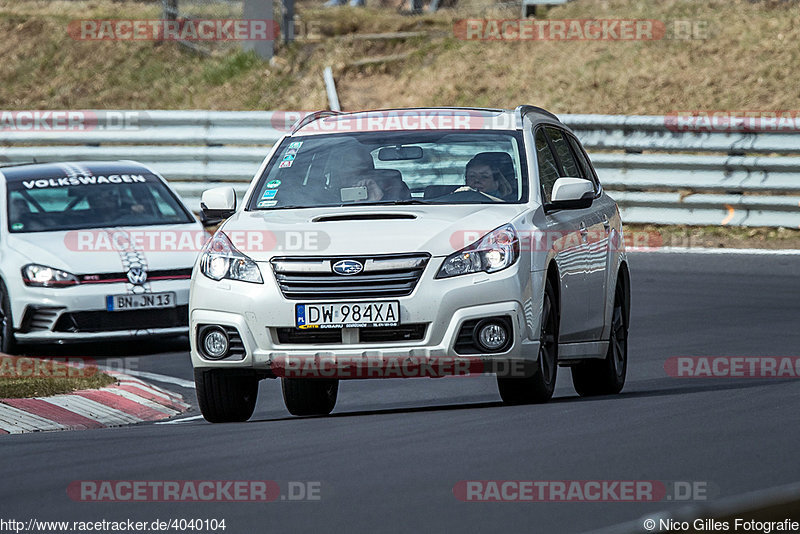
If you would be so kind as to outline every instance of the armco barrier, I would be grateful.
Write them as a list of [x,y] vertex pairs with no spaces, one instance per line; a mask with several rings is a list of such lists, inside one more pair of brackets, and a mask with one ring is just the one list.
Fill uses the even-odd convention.
[[[574,130],[588,150],[606,189],[620,204],[625,221],[639,223],[800,227],[800,133],[675,131],[664,116],[561,115],[561,119]],[[284,134],[297,112],[178,111],[147,111],[106,113],[135,113],[136,124],[117,129],[91,129],[84,131],[41,131],[0,129],[0,162],[136,159],[163,173],[194,210],[198,210],[201,191],[219,184],[232,184],[241,196],[270,146]]]

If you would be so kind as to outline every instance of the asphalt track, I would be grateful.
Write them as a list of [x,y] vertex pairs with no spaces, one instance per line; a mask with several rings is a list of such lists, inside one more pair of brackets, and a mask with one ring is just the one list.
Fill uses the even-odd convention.
[[[712,500],[800,481],[800,381],[789,379],[684,379],[667,376],[663,363],[670,356],[800,356],[799,306],[800,290],[800,256],[631,254],[633,299],[628,382],[621,396],[579,399],[572,389],[568,370],[560,369],[555,399],[547,405],[502,407],[493,377],[343,382],[333,416],[318,418],[293,418],[284,410],[278,381],[263,381],[254,418],[243,424],[211,425],[197,419],[173,424],[147,424],[115,429],[0,436],[0,519],[69,521],[190,518],[226,519],[226,533],[297,531],[395,532],[424,531],[572,533],[590,531],[686,506],[686,502],[520,503],[465,503],[454,498],[453,486],[461,480],[628,480],[691,481],[706,484]],[[78,480],[276,480],[284,489],[288,481],[320,482],[319,501],[256,503],[125,503],[74,502],[65,491],[70,482]],[[181,345],[126,347],[129,363],[142,370],[191,380],[189,357]],[[160,383],[182,393],[194,403],[193,391]]]

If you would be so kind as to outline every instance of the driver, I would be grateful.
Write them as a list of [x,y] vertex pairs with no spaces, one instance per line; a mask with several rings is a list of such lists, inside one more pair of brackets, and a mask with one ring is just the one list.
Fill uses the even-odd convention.
[[481,153],[472,158],[466,165],[465,174],[465,182],[468,187],[485,194],[500,199],[504,199],[508,197],[513,193],[513,189],[505,177],[500,170],[495,159],[489,153]]
[[103,213],[108,212],[115,212],[116,216],[137,215],[143,213],[145,209],[143,205],[138,203],[134,204],[129,204],[122,201],[121,195],[119,189],[115,187],[97,187],[89,190],[86,196],[87,202],[92,210]]

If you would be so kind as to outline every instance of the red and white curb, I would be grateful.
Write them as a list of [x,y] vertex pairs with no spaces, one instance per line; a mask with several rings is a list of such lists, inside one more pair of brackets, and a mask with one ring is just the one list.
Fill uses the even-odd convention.
[[113,371],[103,371],[119,380],[117,384],[96,390],[80,390],[72,393],[48,397],[13,399],[0,399],[0,434],[63,430],[75,430],[119,426],[148,421],[158,421],[176,416],[188,410],[190,406],[177,394],[144,382],[129,375]]

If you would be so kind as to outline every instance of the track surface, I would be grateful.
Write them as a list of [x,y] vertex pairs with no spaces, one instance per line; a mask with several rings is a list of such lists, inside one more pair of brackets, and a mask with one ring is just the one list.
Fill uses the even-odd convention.
[[[633,301],[628,382],[621,396],[583,400],[574,395],[568,370],[560,368],[555,400],[544,406],[501,407],[493,377],[343,382],[333,417],[294,419],[284,410],[278,381],[262,381],[257,411],[247,424],[211,425],[199,420],[167,425],[147,424],[123,428],[0,437],[0,518],[66,520],[204,518],[226,519],[226,533],[289,531],[484,531],[565,533],[589,531],[686,505],[678,502],[636,503],[462,503],[453,496],[453,485],[460,480],[630,480],[701,481],[722,498],[800,480],[797,446],[800,441],[800,380],[680,379],[667,377],[663,362],[670,356],[732,355],[745,356],[800,356],[798,309],[800,261],[799,257],[726,255],[631,254]],[[78,503],[67,497],[66,486],[74,480],[277,480],[284,488],[287,481],[320,481],[322,500],[306,502],[240,503]],[[191,380],[190,364],[183,346],[146,346],[144,350],[158,353],[127,356],[129,366]],[[115,347],[72,348],[67,353],[113,351]],[[166,384],[195,403],[193,391]]]

